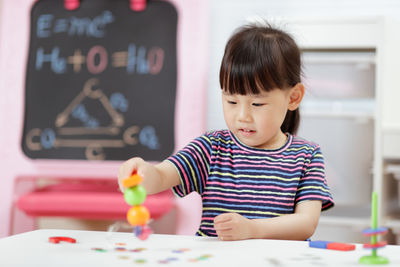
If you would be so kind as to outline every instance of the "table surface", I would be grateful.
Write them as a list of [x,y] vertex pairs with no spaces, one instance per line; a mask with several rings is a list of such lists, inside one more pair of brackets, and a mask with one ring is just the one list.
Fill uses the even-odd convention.
[[[47,229],[29,232],[0,239],[0,266],[36,266],[40,267],[51,266],[116,266],[120,267],[136,265],[147,266],[156,266],[160,265],[177,266],[272,266],[280,267],[289,266],[299,267],[304,266],[362,266],[357,262],[361,256],[370,255],[370,250],[363,249],[361,244],[356,244],[356,251],[337,251],[307,247],[309,242],[303,241],[264,240],[259,239],[239,241],[220,241],[216,238],[206,237],[152,234],[145,242],[140,240],[130,233],[65,230],[53,230]],[[378,251],[378,254],[389,258],[390,264],[384,266],[400,266],[400,246],[388,246]],[[76,243],[62,242],[58,244],[50,243],[48,237],[64,236],[76,239]]]

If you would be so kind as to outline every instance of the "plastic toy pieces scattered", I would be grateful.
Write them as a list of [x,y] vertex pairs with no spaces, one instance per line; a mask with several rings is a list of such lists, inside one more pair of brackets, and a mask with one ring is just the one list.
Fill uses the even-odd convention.
[[212,257],[212,255],[208,254],[204,254],[206,255],[203,255],[199,257],[193,259],[189,259],[189,262],[195,262],[199,261],[206,260]]
[[152,232],[152,230],[147,224],[150,218],[150,214],[147,208],[142,205],[146,198],[147,194],[145,189],[140,184],[143,178],[137,174],[134,174],[129,177],[123,180],[122,183],[125,188],[124,194],[124,198],[127,203],[132,206],[127,213],[127,219],[130,225],[134,226],[133,232],[138,238],[142,240],[146,240]]
[[61,242],[61,241],[71,243],[76,243],[76,239],[69,237],[60,236],[56,236],[54,237],[49,237],[49,241],[50,243],[54,243],[57,244]]

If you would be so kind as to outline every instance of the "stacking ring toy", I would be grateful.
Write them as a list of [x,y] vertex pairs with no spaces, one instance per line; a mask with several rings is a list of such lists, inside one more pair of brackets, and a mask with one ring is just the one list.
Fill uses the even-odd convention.
[[127,203],[132,206],[127,213],[127,220],[134,228],[133,232],[138,238],[145,241],[152,232],[152,229],[147,225],[149,221],[150,217],[150,213],[146,207],[142,205],[145,200],[147,195],[146,191],[143,186],[139,185],[142,181],[142,177],[137,174],[134,174],[129,177],[123,180],[122,184],[125,188],[124,194],[124,198]]

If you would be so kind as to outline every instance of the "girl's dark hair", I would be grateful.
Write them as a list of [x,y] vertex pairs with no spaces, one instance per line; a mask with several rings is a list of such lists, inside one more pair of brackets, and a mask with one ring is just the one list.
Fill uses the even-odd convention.
[[[242,95],[251,94],[258,94],[262,91],[271,91],[278,88],[282,90],[291,88],[301,81],[301,69],[300,50],[290,35],[266,23],[264,25],[250,24],[239,28],[230,38],[226,46],[220,69],[220,83],[221,89],[229,93]],[[299,109],[292,111],[288,110],[281,129],[284,133],[287,132],[295,134],[298,128],[300,119]]]

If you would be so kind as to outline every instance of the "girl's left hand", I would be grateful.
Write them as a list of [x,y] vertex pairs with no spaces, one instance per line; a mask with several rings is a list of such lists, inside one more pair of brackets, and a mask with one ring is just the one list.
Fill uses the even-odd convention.
[[247,239],[251,238],[251,229],[252,231],[251,223],[252,221],[239,214],[235,213],[225,213],[219,215],[215,217],[214,222],[214,229],[215,229],[219,239],[225,241],[240,240]]

